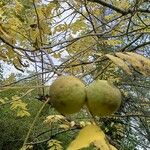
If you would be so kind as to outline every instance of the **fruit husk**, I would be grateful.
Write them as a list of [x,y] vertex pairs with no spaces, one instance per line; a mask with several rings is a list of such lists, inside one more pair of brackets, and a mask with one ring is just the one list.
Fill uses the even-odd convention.
[[50,87],[50,100],[52,104],[58,112],[65,115],[66,114],[72,114],[77,112],[80,111],[81,107],[84,105],[85,101],[86,94],[85,91],[85,86],[83,82],[82,82],[77,78],[73,76],[60,76],[60,77],[56,79]]
[[106,80],[97,80],[89,85],[86,89],[87,97],[87,106],[89,110],[93,115],[100,116],[105,116],[110,115],[116,112],[120,106],[121,102],[121,93],[119,89],[117,88],[111,83]]

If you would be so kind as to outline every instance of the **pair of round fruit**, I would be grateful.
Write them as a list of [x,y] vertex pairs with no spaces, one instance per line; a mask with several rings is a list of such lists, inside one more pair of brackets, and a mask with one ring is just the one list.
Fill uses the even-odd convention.
[[50,87],[50,99],[53,105],[57,111],[64,115],[66,114],[70,114],[78,112],[82,107],[85,103],[86,104],[90,112],[94,115],[100,116],[104,116],[109,115],[117,111],[121,103],[121,94],[119,90],[112,84],[105,80],[98,80],[90,84],[89,86],[85,87],[85,85],[77,78],[73,76],[61,76],[53,82],[53,83]]

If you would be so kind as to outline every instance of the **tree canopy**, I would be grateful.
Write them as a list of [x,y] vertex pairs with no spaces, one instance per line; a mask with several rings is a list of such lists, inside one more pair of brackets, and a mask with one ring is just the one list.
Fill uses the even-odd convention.
[[[57,76],[64,75],[73,75],[83,80],[87,85],[97,79],[111,80],[121,91],[123,99],[121,107],[117,113],[109,117],[95,118],[97,123],[101,125],[103,130],[108,137],[110,143],[119,149],[139,149],[141,148],[146,150],[150,148],[150,71],[150,5],[149,0],[90,0],[1,0],[0,5],[0,64],[5,63],[12,66],[22,74],[19,78],[15,78],[15,74],[11,74],[7,79],[3,79],[0,71],[0,95],[3,91],[17,87],[21,88],[25,84],[28,90],[20,96],[14,96],[10,102],[0,97],[0,105],[11,102],[11,109],[20,108],[19,116],[31,116],[26,107],[28,105],[20,99],[35,90],[37,90],[37,94],[44,97],[47,93],[44,87],[50,84]],[[48,145],[55,144],[61,144],[57,141],[50,141]],[[28,139],[26,139],[24,144],[26,144]],[[24,75],[25,72],[29,75]]]

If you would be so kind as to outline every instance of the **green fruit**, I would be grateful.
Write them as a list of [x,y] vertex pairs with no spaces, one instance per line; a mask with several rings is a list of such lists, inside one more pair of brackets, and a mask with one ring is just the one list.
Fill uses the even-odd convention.
[[53,82],[53,83],[50,87],[50,99],[52,103],[52,104],[55,108],[58,111],[62,114],[70,114],[78,112],[84,104],[85,102],[86,94],[85,90],[85,86],[79,79],[74,77],[75,76],[61,76]]
[[89,85],[86,89],[87,95],[87,106],[89,110],[93,115],[102,116],[110,115],[115,112],[117,111],[120,106],[121,102],[121,93],[118,88],[116,88],[113,84],[108,82],[109,81],[103,80],[98,80]]

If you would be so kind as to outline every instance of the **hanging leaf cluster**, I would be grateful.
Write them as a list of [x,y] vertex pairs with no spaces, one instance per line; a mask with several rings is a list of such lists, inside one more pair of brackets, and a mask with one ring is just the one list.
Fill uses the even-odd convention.
[[117,65],[123,69],[127,74],[132,75],[133,69],[137,71],[145,76],[149,76],[150,74],[150,59],[147,58],[139,54],[131,52],[127,52],[125,53],[117,52],[119,53],[115,53],[115,56],[110,54],[106,54],[107,57],[111,60]]
[[26,116],[30,116],[30,112],[29,114],[27,107],[27,104],[23,102],[20,98],[21,97],[19,97],[16,95],[12,97],[12,100],[10,109],[15,111],[17,114],[17,116],[22,117]]

